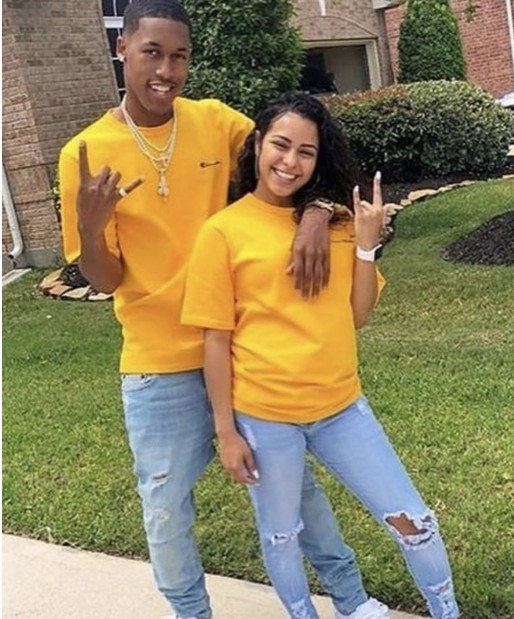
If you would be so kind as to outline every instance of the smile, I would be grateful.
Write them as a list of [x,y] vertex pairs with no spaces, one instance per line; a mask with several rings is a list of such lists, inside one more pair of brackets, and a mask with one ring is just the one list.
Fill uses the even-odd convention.
[[168,84],[169,85],[165,85],[161,83],[151,83],[153,84],[149,84],[150,89],[155,92],[161,95],[166,95],[172,92],[173,88],[173,86]]
[[281,179],[287,181],[295,181],[298,176],[280,170],[276,168],[272,168],[273,172]]

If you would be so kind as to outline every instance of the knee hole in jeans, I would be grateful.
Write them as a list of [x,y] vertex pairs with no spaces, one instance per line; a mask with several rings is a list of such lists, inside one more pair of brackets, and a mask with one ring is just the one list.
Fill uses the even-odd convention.
[[430,510],[418,516],[414,516],[406,512],[399,512],[392,514],[384,515],[384,521],[389,531],[405,549],[416,550],[425,548],[435,540],[438,534],[439,526],[435,514]]
[[442,611],[442,619],[456,619],[459,615],[458,608],[455,599],[453,585],[451,578],[448,578],[443,582],[434,586],[429,587],[432,592],[436,595],[437,601]]
[[266,539],[269,540],[272,546],[279,546],[286,543],[296,541],[300,532],[304,529],[304,525],[301,520],[296,527],[290,531],[265,534],[262,536]]

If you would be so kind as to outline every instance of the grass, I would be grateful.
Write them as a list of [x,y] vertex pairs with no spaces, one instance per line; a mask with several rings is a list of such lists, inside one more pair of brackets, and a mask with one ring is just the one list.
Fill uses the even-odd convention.
[[[444,262],[439,256],[440,249],[494,215],[514,208],[514,180],[483,183],[446,194],[404,210],[398,217],[398,238],[386,251],[380,265],[389,283],[371,322],[360,334],[361,373],[365,390],[425,499],[437,511],[452,563],[458,596],[465,619],[514,619],[514,335],[514,272],[512,267],[465,266]],[[42,297],[36,288],[43,275],[35,271],[4,292],[4,388],[3,471],[4,531],[119,555],[147,557],[139,505],[134,488],[129,451],[125,441],[118,390],[117,363],[120,335],[109,304],[55,301]],[[231,484],[215,462],[197,486],[198,538],[207,571],[257,581],[266,581],[245,489]],[[349,543],[355,548],[368,591],[395,607],[414,612],[426,612],[393,543],[356,502],[327,475],[319,469]]]

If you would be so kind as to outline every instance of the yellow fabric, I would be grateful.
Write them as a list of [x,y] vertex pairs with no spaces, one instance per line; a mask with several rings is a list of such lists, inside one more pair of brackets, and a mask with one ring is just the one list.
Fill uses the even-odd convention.
[[[233,331],[232,349],[233,369],[233,405],[236,410],[267,420],[291,422],[310,422],[333,414],[356,400],[361,391],[357,370],[356,339],[350,300],[355,252],[354,231],[352,223],[331,230],[331,274],[329,287],[316,299],[306,301],[294,290],[292,278],[285,273],[290,257],[290,249],[296,228],[291,209],[272,206],[249,195],[211,218],[202,227],[190,261],[182,318],[183,323],[205,328]],[[377,269],[379,290],[385,282]]]
[[[203,222],[226,204],[228,181],[237,164],[237,155],[253,124],[248,118],[216,100],[194,101],[178,97],[174,104],[178,124],[175,150],[167,175],[171,195],[165,200],[157,194],[158,175],[146,157],[141,154],[127,126],[118,120],[110,111],[71,140],[62,150],[59,169],[61,192],[64,250],[68,261],[74,261],[80,254],[75,205],[79,182],[78,173],[78,144],[83,139],[87,144],[91,173],[96,175],[105,164],[122,174],[121,187],[141,176],[146,177],[143,185],[118,202],[114,216],[105,232],[109,250],[123,261],[123,281],[115,293],[115,313],[122,326],[124,340],[120,368],[124,373],[163,373],[183,371],[201,367],[203,362],[202,337],[201,330],[179,324],[187,260],[198,232]],[[170,123],[164,126],[143,129],[144,135],[156,145],[164,146],[170,130]]]

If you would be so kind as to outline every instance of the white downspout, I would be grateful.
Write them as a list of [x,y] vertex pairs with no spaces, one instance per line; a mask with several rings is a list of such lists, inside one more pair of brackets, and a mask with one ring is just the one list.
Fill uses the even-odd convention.
[[506,2],[507,20],[508,24],[509,34],[511,49],[512,62],[513,68],[513,74],[514,72],[514,29],[513,10],[511,0],[505,0]]
[[14,263],[23,251],[23,241],[20,228],[16,214],[11,192],[4,165],[2,165],[2,202],[6,212],[10,231],[14,245],[8,256]]

